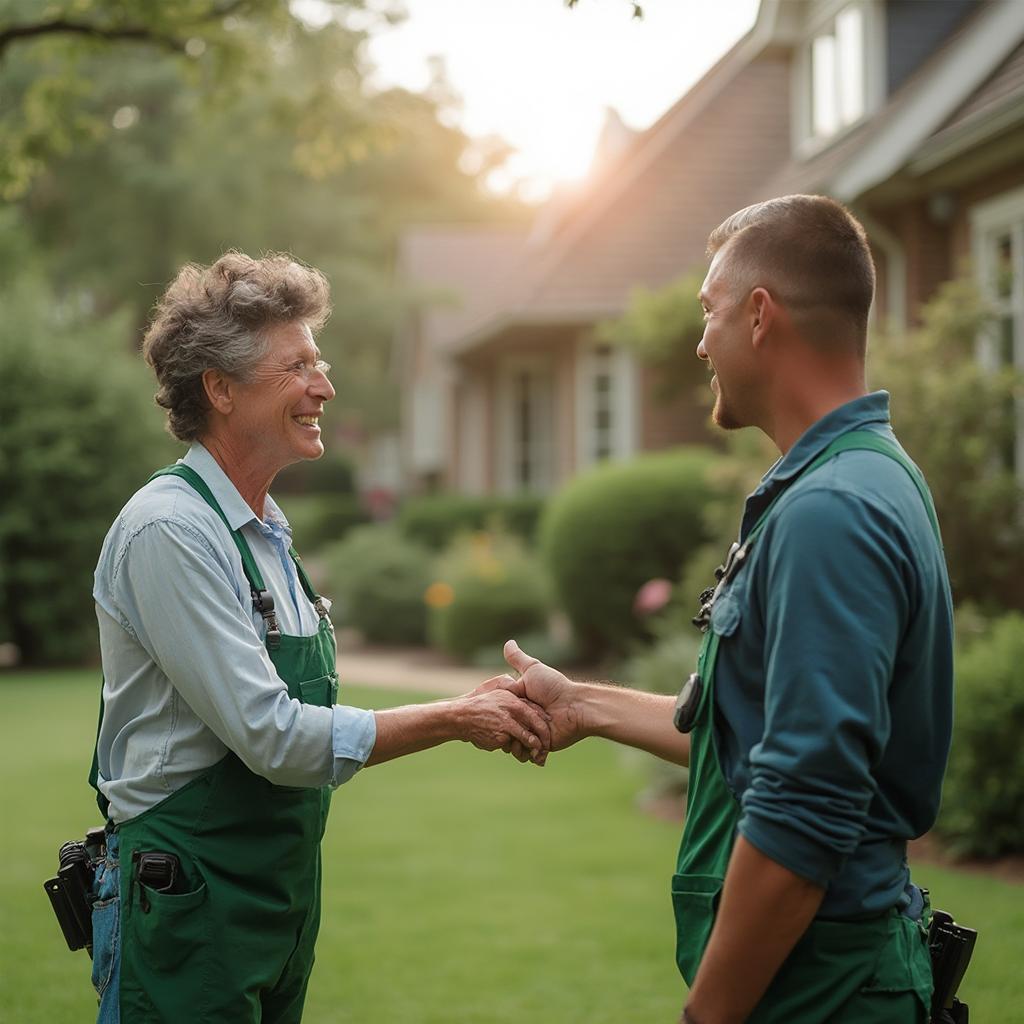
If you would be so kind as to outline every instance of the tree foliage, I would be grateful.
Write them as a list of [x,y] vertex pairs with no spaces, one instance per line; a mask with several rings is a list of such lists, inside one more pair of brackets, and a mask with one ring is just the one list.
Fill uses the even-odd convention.
[[67,307],[54,303],[40,279],[27,272],[12,277],[0,294],[4,312],[0,327],[0,496],[0,642],[15,643],[27,664],[78,661],[95,651],[96,623],[92,600],[92,576],[103,536],[121,505],[161,465],[174,459],[174,448],[161,430],[161,415],[151,401],[152,387],[141,361],[127,360],[115,341],[124,329],[124,315],[82,326]]
[[[993,372],[978,357],[979,340],[996,326],[975,284],[967,278],[946,283],[923,309],[921,327],[904,333],[874,337],[869,349],[870,385],[891,391],[893,423],[900,440],[925,473],[938,509],[955,600],[972,600],[991,607],[1024,608],[1024,493],[1011,465],[1018,409],[1024,406],[1021,374],[1007,367]],[[698,271],[659,290],[637,290],[624,316],[601,327],[603,339],[630,347],[645,362],[658,368],[667,394],[677,393],[681,382],[702,380],[704,374],[693,354],[702,331],[697,293],[701,284]],[[713,511],[718,526],[713,544],[693,562],[684,589],[689,589],[718,563],[720,548],[734,529],[735,519],[719,516],[723,504],[740,509],[743,496],[770,462],[773,455],[757,442],[730,437],[730,460],[718,469],[720,498]],[[718,536],[726,522],[727,536]]]
[[[352,12],[370,18],[357,0],[329,5],[334,17],[316,28],[299,20],[280,1],[185,0],[162,4],[112,0],[66,0],[39,11],[39,5],[14,3],[0,17],[0,33],[35,16],[39,24],[70,18],[108,27],[142,26],[153,38],[128,39],[59,33],[20,37],[0,53],[0,85],[7,101],[0,122],[0,192],[16,203],[43,254],[58,293],[101,316],[127,305],[131,312],[125,342],[137,337],[153,302],[181,262],[209,262],[232,246],[249,252],[290,251],[321,268],[331,280],[335,313],[320,343],[338,373],[339,402],[355,431],[393,425],[398,409],[389,362],[394,326],[412,300],[392,278],[394,242],[403,222],[519,216],[518,209],[485,197],[475,178],[458,169],[467,139],[441,120],[441,85],[428,95],[370,90],[362,52],[367,30],[352,27]],[[183,41],[184,50],[154,41],[157,36]]]
[[91,578],[103,533],[124,501],[173,450],[160,435],[160,415],[152,403],[153,384],[136,351],[148,311],[178,267],[186,261],[210,262],[230,247],[250,252],[289,251],[322,269],[331,281],[334,313],[319,342],[334,369],[338,398],[328,409],[329,430],[342,424],[350,436],[393,424],[397,407],[389,355],[396,320],[412,300],[393,281],[394,248],[399,229],[408,221],[505,219],[522,215],[516,206],[490,199],[459,165],[468,140],[442,116],[449,99],[440,77],[426,94],[370,88],[363,46],[374,19],[392,17],[385,3],[342,0],[322,5],[329,16],[312,26],[280,0],[0,0],[0,274],[3,443],[0,452],[0,620],[29,661],[74,660],[95,649]]
[[921,327],[901,337],[882,337],[873,346],[869,366],[870,381],[891,391],[893,424],[902,444],[923,470],[935,499],[954,596],[957,601],[973,600],[987,607],[1024,608],[1024,493],[1010,461],[1016,427],[1015,403],[1023,398],[1021,375],[1008,368],[996,371],[986,368],[978,357],[978,340],[995,324],[974,282],[964,279],[946,283],[923,310]]
[[628,306],[622,317],[599,324],[598,336],[601,341],[631,349],[642,362],[655,368],[660,382],[658,396],[666,400],[677,397],[681,390],[706,379],[706,372],[695,351],[703,333],[702,309],[697,298],[705,271],[696,268],[660,289],[636,288],[631,294]]

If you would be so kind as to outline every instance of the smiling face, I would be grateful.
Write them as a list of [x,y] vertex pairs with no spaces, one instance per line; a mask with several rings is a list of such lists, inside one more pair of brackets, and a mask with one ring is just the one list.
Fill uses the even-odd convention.
[[334,398],[335,392],[326,375],[327,364],[322,363],[310,329],[304,322],[296,321],[270,326],[263,334],[270,344],[267,353],[244,382],[236,382],[234,389],[234,405],[230,417],[231,430],[238,442],[254,453],[272,474],[297,461],[320,458],[324,451],[319,422],[324,403]]
[[716,397],[713,413],[713,421],[725,430],[737,429],[755,423],[751,406],[752,389],[756,376],[753,357],[748,305],[749,291],[734,280],[729,268],[726,247],[715,254],[700,292],[705,324],[703,336],[696,350],[698,357],[708,362],[714,374],[711,381],[711,388]]

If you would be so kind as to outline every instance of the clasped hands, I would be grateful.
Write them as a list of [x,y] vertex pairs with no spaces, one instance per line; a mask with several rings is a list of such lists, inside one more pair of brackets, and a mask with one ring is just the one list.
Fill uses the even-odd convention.
[[570,746],[585,734],[580,702],[576,698],[579,685],[520,649],[514,640],[509,640],[504,647],[504,658],[519,677],[503,674],[487,680],[462,699],[473,712],[468,738],[480,749],[491,750],[501,749],[523,762],[529,761],[542,766],[550,752]]

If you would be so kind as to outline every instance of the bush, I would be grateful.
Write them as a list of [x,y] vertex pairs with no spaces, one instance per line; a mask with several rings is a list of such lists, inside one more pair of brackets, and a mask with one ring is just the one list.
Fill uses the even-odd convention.
[[541,525],[541,548],[559,597],[586,655],[622,654],[632,641],[647,634],[646,625],[633,614],[633,602],[640,586],[654,577],[677,578],[686,560],[709,538],[703,510],[713,495],[708,473],[716,456],[708,450],[691,448],[642,456],[628,463],[604,465],[570,482],[552,501]]
[[511,533],[529,542],[534,537],[543,505],[542,498],[527,495],[505,496],[469,496],[453,494],[441,494],[409,499],[402,504],[397,517],[398,526],[404,535],[435,550],[441,551],[460,533],[485,530],[490,530]]
[[338,620],[359,630],[367,641],[377,643],[419,645],[425,643],[427,614],[424,596],[431,581],[431,554],[422,547],[401,537],[391,526],[368,525],[353,528],[344,540],[333,545],[323,552],[333,590],[340,606]]
[[79,662],[97,652],[97,631],[92,591],[93,573],[104,536],[122,505],[153,471],[175,458],[175,447],[162,432],[162,414],[153,403],[154,383],[142,360],[121,341],[131,334],[122,316],[92,324],[74,323],[45,289],[23,279],[0,298],[5,313],[0,320],[0,504],[0,642],[14,642],[27,664]]
[[973,640],[958,657],[953,745],[943,789],[943,803],[936,831],[947,840],[952,850],[958,854],[988,857],[1024,852],[1024,745],[1020,742],[1024,729],[1024,692],[1020,680],[1020,667],[1024,662],[1024,615],[1012,612],[994,621],[986,633]]
[[461,659],[486,658],[490,649],[500,650],[505,640],[543,630],[547,619],[547,592],[541,568],[516,539],[507,536],[478,533],[458,540],[440,562],[438,577],[429,594],[431,641],[443,651]]
[[357,496],[350,494],[325,493],[287,495],[281,499],[280,504],[292,528],[296,548],[302,553],[316,552],[326,546],[343,539],[353,528],[368,522],[368,516]]
[[274,493],[312,495],[328,494],[333,496],[342,495],[355,495],[355,474],[351,459],[342,451],[338,451],[334,444],[330,442],[324,453],[319,459],[302,461],[288,467],[275,479]]
[[869,376],[891,392],[893,424],[900,441],[925,474],[936,505],[955,603],[971,600],[991,608],[1024,610],[1024,521],[1020,514],[1024,493],[1012,459],[1024,376],[1008,367],[992,373],[977,357],[976,340],[987,333],[991,338],[999,326],[972,279],[946,282],[921,311],[922,326],[898,339],[882,339],[870,348]]

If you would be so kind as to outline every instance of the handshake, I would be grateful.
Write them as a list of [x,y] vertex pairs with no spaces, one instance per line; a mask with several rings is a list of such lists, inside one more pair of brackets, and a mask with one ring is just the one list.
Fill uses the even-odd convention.
[[586,684],[572,682],[566,676],[522,651],[513,639],[504,646],[504,657],[519,678],[506,674],[491,678],[455,702],[461,705],[463,738],[484,750],[502,750],[520,760],[543,766],[549,753],[570,746],[585,735],[582,716]]

